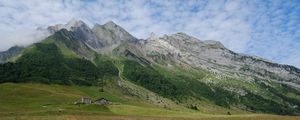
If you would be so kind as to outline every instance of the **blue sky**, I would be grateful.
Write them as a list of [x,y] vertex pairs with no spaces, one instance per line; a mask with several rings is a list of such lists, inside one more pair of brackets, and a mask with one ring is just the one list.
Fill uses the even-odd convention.
[[44,38],[47,34],[42,32],[36,31],[36,27],[46,27],[50,25],[61,23],[65,23],[73,19],[80,19],[84,21],[91,27],[96,23],[102,24],[111,20],[123,27],[135,36],[139,38],[147,38],[152,31],[159,35],[168,34],[172,34],[178,32],[184,32],[203,40],[216,40],[221,42],[228,48],[236,52],[259,56],[268,59],[272,61],[296,66],[300,68],[300,0],[169,0],[135,0],[131,1],[127,0],[85,0],[87,1],[73,0],[0,0],[0,34],[1,38],[0,43],[0,50],[4,50],[14,45],[27,45],[40,40]]

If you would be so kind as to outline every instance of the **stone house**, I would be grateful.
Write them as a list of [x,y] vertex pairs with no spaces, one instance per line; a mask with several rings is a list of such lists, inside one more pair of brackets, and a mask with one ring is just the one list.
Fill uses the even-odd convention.
[[104,98],[101,98],[96,100],[95,99],[94,104],[101,105],[108,105],[112,103],[113,102],[111,102],[108,100]]
[[82,97],[81,102],[81,103],[86,104],[92,104],[92,99],[88,97]]

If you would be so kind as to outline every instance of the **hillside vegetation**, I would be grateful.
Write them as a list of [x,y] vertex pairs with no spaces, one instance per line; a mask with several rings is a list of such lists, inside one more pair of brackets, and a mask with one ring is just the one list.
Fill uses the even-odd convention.
[[[176,111],[163,109],[138,100],[135,98],[129,98],[118,93],[118,91],[111,91],[110,88],[105,88],[105,92],[99,92],[97,87],[72,86],[56,85],[35,84],[27,83],[28,84],[20,83],[16,84],[14,83],[5,83],[0,85],[0,95],[5,97],[0,97],[0,120],[12,120],[16,119],[27,120],[37,119],[41,120],[52,119],[56,119],[65,120],[70,119],[91,120],[96,119],[105,120],[109,119],[113,120],[115,119],[126,120],[130,119],[137,120],[171,120],[175,119],[182,120],[180,119],[191,120],[224,120],[270,120],[268,119],[277,120],[295,120],[300,119],[297,117],[288,117],[290,116],[283,117],[271,115],[255,114],[250,114],[246,115],[242,114],[234,115],[217,115],[205,114],[195,111]],[[82,96],[95,98],[103,97],[107,98],[115,104],[109,106],[87,105],[74,105],[73,102],[79,100]]]

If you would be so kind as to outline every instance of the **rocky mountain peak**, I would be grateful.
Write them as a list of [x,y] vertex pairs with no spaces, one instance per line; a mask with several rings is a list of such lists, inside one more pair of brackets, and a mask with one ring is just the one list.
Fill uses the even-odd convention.
[[202,43],[202,41],[196,38],[186,34],[187,33],[178,32],[180,33],[176,33],[171,35],[165,35],[161,38],[163,39],[169,42],[169,43],[176,44],[181,44],[181,45],[185,44],[189,44],[193,45],[194,43],[194,45],[200,43]]
[[69,30],[70,31],[75,31],[77,28],[90,29],[87,25],[87,24],[80,20],[73,19],[66,24],[57,24],[53,26],[50,26],[47,28],[50,33],[52,33],[52,34],[64,28],[65,29]]
[[200,48],[203,49],[219,49],[228,50],[221,42],[212,40],[200,40],[194,37],[182,32],[181,32],[174,34],[170,35],[166,35],[162,37],[165,40],[172,44],[178,44],[180,46],[185,46],[190,48],[194,48],[194,46],[196,51],[200,50]]
[[178,33],[173,34],[168,37],[173,37],[179,39],[189,39],[193,37],[189,35],[187,35],[187,34],[182,32],[178,32]]
[[92,30],[95,35],[96,35],[97,39],[101,41],[105,47],[112,49],[119,45],[120,44],[124,42],[137,42],[138,40],[124,29],[118,25],[113,22],[114,21],[110,21],[102,25],[96,24],[93,28]]
[[154,32],[151,32],[149,37],[148,40],[153,40],[158,39],[158,38]]
[[122,36],[126,37],[128,36],[133,37],[132,35],[128,33],[125,29],[120,26],[116,24],[112,21],[110,21],[102,25],[96,24],[93,29],[97,30],[98,29],[102,29],[108,31],[109,31],[113,34],[117,36]]
[[72,20],[65,24],[58,24],[53,26],[49,26],[48,28],[48,32],[49,30],[51,34],[55,34],[54,33],[59,31],[63,29],[65,29],[74,33],[74,37],[76,37],[76,39],[83,42],[83,43],[87,45],[92,49],[97,50],[102,48],[103,46],[103,44],[98,40],[96,36],[93,32],[88,26],[86,23],[80,20],[72,19]]
[[226,49],[225,47],[221,42],[213,40],[204,40],[206,41],[202,41],[207,45],[214,46],[215,48]]
[[87,26],[83,21],[74,19],[70,21],[65,25],[66,27],[67,28],[76,27]]
[[121,26],[119,26],[115,23],[113,21],[109,21],[106,23],[102,25],[107,28],[119,27]]
[[74,33],[75,37],[79,40],[84,41],[84,43],[96,51],[103,51],[103,48],[114,48],[124,41],[127,42],[137,42],[138,40],[130,34],[124,29],[112,21],[110,21],[102,25],[96,24],[95,24],[93,28],[89,28],[87,24],[80,20],[73,19],[66,24],[59,24],[52,26],[50,26],[46,29],[52,34],[62,29],[65,29]]

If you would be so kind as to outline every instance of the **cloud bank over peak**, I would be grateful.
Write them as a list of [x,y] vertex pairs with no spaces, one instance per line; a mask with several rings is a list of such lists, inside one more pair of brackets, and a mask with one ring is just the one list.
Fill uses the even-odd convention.
[[36,30],[37,27],[45,27],[56,24],[64,24],[73,19],[82,20],[91,27],[96,23],[102,24],[111,20],[123,27],[136,37],[141,38],[148,38],[151,32],[155,32],[159,36],[166,34],[172,34],[178,32],[184,32],[203,40],[216,40],[221,42],[228,48],[234,51],[242,53],[264,57],[273,61],[293,65],[300,67],[300,2],[296,0],[285,1],[275,0],[268,0],[264,1],[258,0],[174,0],[167,1],[149,0],[88,0],[84,1],[76,0],[24,0],[20,1],[14,0],[0,0],[0,34],[1,38],[0,43],[0,50],[4,50],[14,45],[27,45],[37,41],[48,35],[41,31]]

